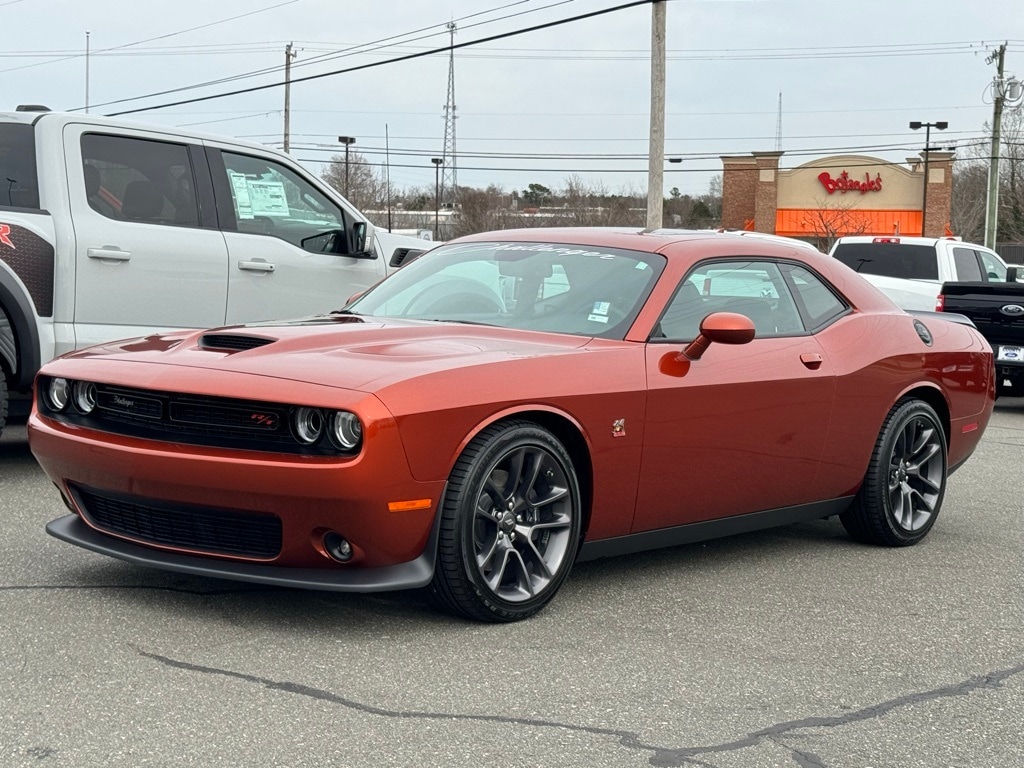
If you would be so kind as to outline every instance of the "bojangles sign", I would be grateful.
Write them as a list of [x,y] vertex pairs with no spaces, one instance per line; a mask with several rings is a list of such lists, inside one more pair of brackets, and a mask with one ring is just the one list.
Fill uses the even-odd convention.
[[858,191],[862,193],[882,191],[882,180],[879,173],[871,180],[869,173],[864,173],[864,180],[850,178],[845,169],[838,178],[834,178],[827,172],[823,172],[817,177],[830,195],[836,192]]

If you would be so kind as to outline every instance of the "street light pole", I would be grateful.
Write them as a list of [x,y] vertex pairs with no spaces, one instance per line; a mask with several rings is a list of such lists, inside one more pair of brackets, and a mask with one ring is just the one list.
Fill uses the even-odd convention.
[[944,130],[949,126],[947,121],[929,122],[911,121],[908,126],[913,130],[917,130],[924,126],[926,133],[926,138],[924,150],[924,179],[922,201],[922,214],[921,237],[927,236],[926,231],[927,197],[929,178],[928,179],[929,167],[930,137],[930,130],[933,126],[938,130]]
[[434,234],[434,240],[439,241],[439,207],[440,203],[439,192],[439,170],[443,162],[443,158],[431,158],[431,162],[435,165],[435,211]]
[[346,136],[339,136],[337,140],[345,145],[345,173],[344,194],[347,199],[349,193],[349,146],[357,141],[354,137]]

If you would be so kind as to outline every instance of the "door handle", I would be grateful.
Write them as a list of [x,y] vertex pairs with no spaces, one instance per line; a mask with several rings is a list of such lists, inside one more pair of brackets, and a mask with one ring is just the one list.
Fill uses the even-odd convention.
[[274,272],[276,268],[274,264],[259,260],[239,260],[237,265],[239,269],[244,270],[260,272]]
[[821,354],[817,353],[804,353],[799,356],[801,361],[808,369],[817,370],[823,364],[823,358]]
[[129,261],[131,257],[131,253],[114,247],[104,247],[100,248],[87,248],[87,258],[110,261]]

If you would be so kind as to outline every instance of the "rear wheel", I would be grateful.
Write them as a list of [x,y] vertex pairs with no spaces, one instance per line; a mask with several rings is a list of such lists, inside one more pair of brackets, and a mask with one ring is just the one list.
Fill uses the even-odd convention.
[[567,451],[551,433],[530,421],[512,420],[489,426],[467,446],[452,471],[441,516],[437,563],[431,591],[442,607],[464,616],[482,621],[511,622],[532,616],[551,600],[568,574],[578,550],[581,526],[581,500],[576,474]]
[[927,403],[913,398],[898,402],[887,416],[875,446],[864,482],[853,503],[840,517],[845,529],[857,540],[887,546],[909,546],[923,539],[934,524],[943,500],[947,473],[947,450],[945,434],[937,414]]

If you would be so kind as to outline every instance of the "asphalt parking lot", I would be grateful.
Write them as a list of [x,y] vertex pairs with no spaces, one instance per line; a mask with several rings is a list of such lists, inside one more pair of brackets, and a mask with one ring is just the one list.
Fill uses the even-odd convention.
[[1024,765],[1024,556],[1024,400],[1001,400],[977,454],[951,479],[939,523],[922,545],[898,551],[853,544],[836,521],[821,521],[695,545],[579,565],[554,602],[535,619],[506,627],[468,623],[434,612],[419,593],[367,596],[300,592],[188,577],[131,566],[55,541],[42,528],[64,509],[28,450],[24,427],[10,427],[0,441],[0,654],[0,766],[643,766],[850,768],[1001,768]]

